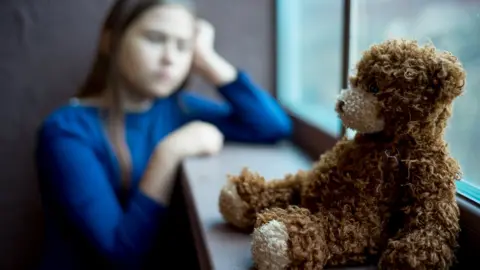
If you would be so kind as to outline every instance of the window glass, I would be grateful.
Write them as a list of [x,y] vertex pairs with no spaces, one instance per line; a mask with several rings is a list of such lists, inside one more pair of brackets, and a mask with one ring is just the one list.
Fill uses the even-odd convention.
[[[342,67],[342,18],[345,1],[335,0],[277,0],[277,91],[279,100],[291,111],[302,119],[335,136],[340,134],[340,122],[334,110],[335,102],[341,86],[342,68],[347,68],[351,73],[362,52],[374,43],[381,42],[389,38],[416,38],[421,44],[432,42],[437,48],[450,51],[461,60],[467,72],[467,83],[464,95],[455,100],[453,114],[449,121],[446,137],[451,153],[459,162],[462,168],[464,179],[459,184],[460,191],[480,200],[480,170],[478,165],[480,158],[480,147],[476,140],[480,135],[480,108],[480,0],[351,0],[349,67]],[[352,137],[355,133],[348,129],[347,134]]]
[[340,135],[340,122],[334,110],[335,102],[341,87],[342,19],[343,1],[335,0],[278,0],[277,5],[277,84],[277,91],[280,102],[295,114],[334,136]]
[[461,165],[465,181],[474,186],[480,186],[480,146],[476,139],[480,137],[480,113],[479,109],[480,93],[480,0],[401,0],[352,0],[351,14],[350,69],[359,60],[362,51],[367,49],[373,43],[380,42],[388,38],[396,38],[401,37],[417,39],[421,43],[432,42],[438,49],[450,51],[461,60],[467,72],[466,93],[455,100],[453,114],[450,119],[446,137],[451,152]]

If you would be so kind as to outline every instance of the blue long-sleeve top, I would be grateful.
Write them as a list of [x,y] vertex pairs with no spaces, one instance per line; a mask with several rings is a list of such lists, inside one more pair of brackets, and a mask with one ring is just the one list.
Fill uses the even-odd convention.
[[131,153],[132,167],[132,188],[124,208],[120,202],[120,179],[119,166],[104,131],[101,115],[102,108],[72,103],[57,109],[46,118],[39,129],[36,158],[42,197],[46,218],[46,242],[43,260],[44,269],[67,269],[82,268],[82,264],[87,261],[97,260],[132,269],[137,267],[154,243],[154,236],[166,219],[166,207],[155,202],[140,191],[138,185],[155,145],[171,132],[188,122],[194,120],[202,120],[215,124],[222,132],[227,140],[267,143],[286,138],[291,134],[291,120],[274,98],[254,84],[245,73],[239,72],[235,81],[217,88],[226,101],[221,102],[210,100],[192,92],[181,91],[169,97],[156,100],[151,108],[144,112],[128,113],[125,116],[126,139]]

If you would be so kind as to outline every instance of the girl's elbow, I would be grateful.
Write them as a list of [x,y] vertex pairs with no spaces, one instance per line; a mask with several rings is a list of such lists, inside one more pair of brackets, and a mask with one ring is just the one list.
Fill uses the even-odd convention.
[[276,133],[276,137],[279,139],[285,139],[290,138],[290,137],[293,133],[293,125],[291,120],[289,119],[285,119],[284,121],[277,126]]
[[285,118],[277,119],[276,121],[270,122],[270,124],[265,126],[263,131],[264,135],[268,140],[276,142],[281,140],[290,138],[293,132],[293,125],[291,120],[287,115]]

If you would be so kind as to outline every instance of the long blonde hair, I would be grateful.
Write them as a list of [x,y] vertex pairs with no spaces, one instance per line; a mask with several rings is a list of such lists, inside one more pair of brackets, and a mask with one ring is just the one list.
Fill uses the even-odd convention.
[[[116,64],[116,55],[122,37],[127,27],[149,8],[160,5],[169,4],[180,4],[184,6],[193,13],[195,9],[193,0],[120,0],[115,3],[103,25],[101,30],[100,43],[98,47],[95,61],[89,74],[85,82],[80,88],[76,97],[81,98],[100,96],[108,89],[110,89],[111,97],[105,121],[108,136],[118,160],[120,167],[121,180],[123,193],[130,189],[132,164],[129,150],[126,140],[124,121],[124,116],[121,97],[118,89],[119,77],[118,68]],[[188,80],[181,84],[180,89],[184,88]]]

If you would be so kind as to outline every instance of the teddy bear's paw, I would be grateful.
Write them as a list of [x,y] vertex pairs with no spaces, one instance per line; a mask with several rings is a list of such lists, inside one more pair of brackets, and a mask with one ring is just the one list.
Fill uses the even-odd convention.
[[248,204],[242,200],[237,191],[236,185],[230,182],[222,188],[219,201],[219,208],[221,213],[227,222],[228,222],[239,228],[244,229],[251,227],[253,225],[253,221],[247,218],[246,214],[248,210]]
[[272,220],[267,223],[255,229],[252,235],[252,254],[254,262],[259,270],[277,270],[286,269],[290,262],[288,255],[288,243],[289,235],[286,226],[281,222],[276,220]]

